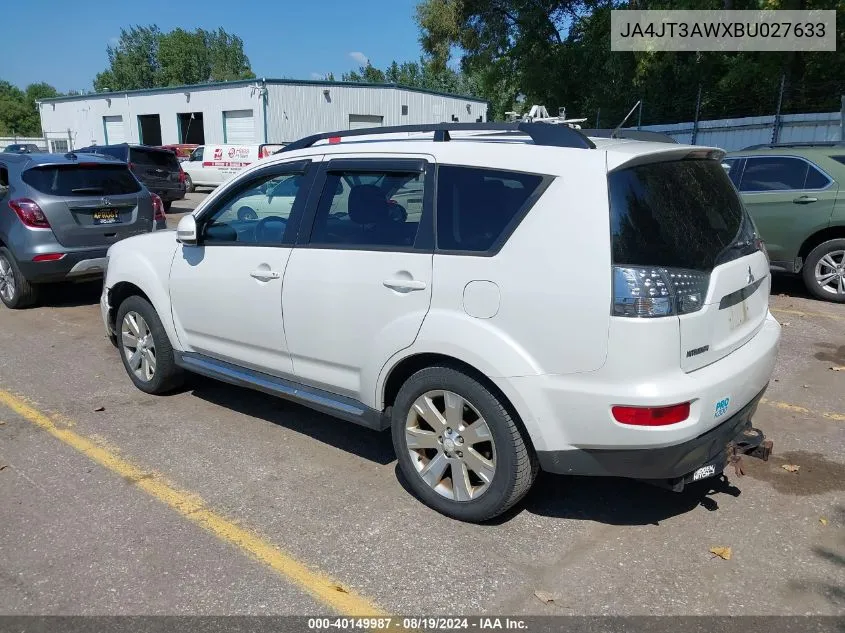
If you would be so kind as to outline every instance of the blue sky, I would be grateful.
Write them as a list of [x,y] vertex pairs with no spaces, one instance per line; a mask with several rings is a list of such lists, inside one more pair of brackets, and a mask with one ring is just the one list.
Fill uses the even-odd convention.
[[413,19],[417,0],[264,0],[260,1],[204,0],[197,2],[178,2],[174,0],[146,0],[131,2],[111,0],[32,0],[8,5],[3,15],[4,37],[0,39],[0,78],[22,87],[29,83],[45,81],[60,90],[91,90],[94,75],[107,67],[106,47],[119,36],[121,26],[156,24],[165,31],[178,27],[189,30],[199,27],[213,29],[220,26],[242,38],[254,72],[260,77],[310,79],[332,71],[339,80],[341,73],[357,67],[368,58],[374,66],[384,67],[394,59],[398,61],[415,60],[420,54],[418,27]]

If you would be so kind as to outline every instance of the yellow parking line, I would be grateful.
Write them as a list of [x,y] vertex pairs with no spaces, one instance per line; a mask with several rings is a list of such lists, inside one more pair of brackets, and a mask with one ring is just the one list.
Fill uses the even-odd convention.
[[772,401],[765,398],[762,398],[760,402],[779,409],[797,413],[830,419],[836,421],[845,421],[845,415],[837,413],[815,411],[801,406],[779,401]]
[[384,611],[366,599],[355,594],[327,576],[313,570],[262,538],[212,510],[200,497],[177,489],[158,474],[137,467],[100,445],[68,428],[60,428],[47,416],[26,403],[20,398],[4,390],[0,390],[0,402],[24,418],[102,466],[130,482],[153,497],[166,504],[186,518],[207,530],[223,541],[232,544],[275,571],[339,613],[345,615],[385,615]]
[[845,316],[835,315],[822,312],[811,312],[787,309],[771,308],[771,312],[785,314],[793,315],[801,317],[816,317],[829,318],[829,319],[845,321]]

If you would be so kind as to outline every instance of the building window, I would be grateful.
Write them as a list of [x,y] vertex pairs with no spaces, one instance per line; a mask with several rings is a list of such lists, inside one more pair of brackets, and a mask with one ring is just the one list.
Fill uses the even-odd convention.
[[408,115],[408,106],[406,105],[402,105],[401,108],[401,115]]
[[69,151],[68,141],[66,140],[56,139],[58,140],[49,140],[51,153],[65,153]]

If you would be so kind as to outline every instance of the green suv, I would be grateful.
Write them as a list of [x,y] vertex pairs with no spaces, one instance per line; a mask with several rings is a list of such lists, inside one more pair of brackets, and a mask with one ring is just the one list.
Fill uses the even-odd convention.
[[800,273],[809,292],[823,300],[845,303],[845,142],[802,143],[753,146],[727,155],[723,162],[753,219],[768,250],[773,271]]

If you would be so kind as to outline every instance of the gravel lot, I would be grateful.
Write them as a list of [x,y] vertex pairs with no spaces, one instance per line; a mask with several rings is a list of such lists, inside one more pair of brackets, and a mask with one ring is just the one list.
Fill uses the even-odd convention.
[[[754,422],[776,443],[770,462],[745,458],[746,476],[702,483],[677,494],[629,481],[543,475],[526,501],[500,520],[484,526],[463,525],[434,513],[407,493],[398,475],[390,438],[257,393],[197,378],[186,391],[166,397],[148,396],[133,388],[103,330],[98,309],[99,284],[72,285],[52,291],[45,306],[23,311],[0,310],[0,390],[7,395],[0,405],[0,613],[14,614],[319,614],[337,608],[314,583],[325,574],[352,596],[393,614],[843,614],[845,603],[845,373],[830,370],[845,365],[845,307],[809,300],[794,280],[776,279],[771,309],[785,327],[778,368]],[[192,194],[172,209],[170,225],[205,196]],[[712,556],[713,546],[731,547],[730,561]],[[184,500],[203,504],[199,515]],[[177,499],[163,499],[171,489],[180,491]],[[783,465],[799,465],[798,473],[789,473]]]

